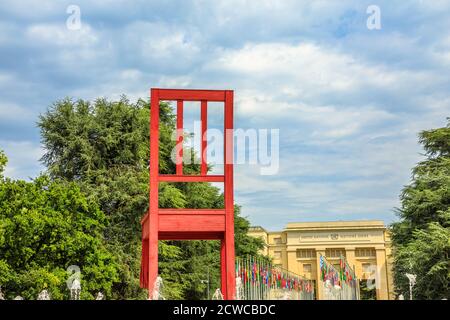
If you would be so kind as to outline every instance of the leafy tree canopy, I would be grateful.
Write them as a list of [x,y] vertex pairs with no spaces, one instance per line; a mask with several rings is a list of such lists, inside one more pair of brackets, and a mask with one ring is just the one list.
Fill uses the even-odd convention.
[[0,179],[3,178],[3,173],[5,168],[8,161],[7,157],[6,156],[3,151],[3,150],[0,149]]
[[412,171],[412,183],[404,188],[400,197],[402,204],[398,212],[400,221],[392,225],[394,252],[394,275],[397,291],[406,295],[409,290],[409,283],[404,273],[412,273],[417,275],[417,283],[414,289],[414,297],[424,299],[435,299],[450,298],[450,177],[450,119],[446,127],[420,132],[419,139],[425,150],[426,159],[420,162]]
[[99,290],[108,297],[112,297],[112,289],[114,282],[118,281],[118,265],[114,257],[105,247],[102,234],[105,226],[106,219],[96,203],[88,199],[76,183],[57,180],[51,181],[48,176],[41,176],[30,182],[19,180],[1,179],[0,184],[0,249],[0,285],[9,300],[20,294],[26,299],[36,299],[39,292],[44,289],[48,290],[54,299],[66,299],[70,297],[66,282],[71,274],[66,271],[70,265],[77,265],[81,271],[82,299],[92,299]]

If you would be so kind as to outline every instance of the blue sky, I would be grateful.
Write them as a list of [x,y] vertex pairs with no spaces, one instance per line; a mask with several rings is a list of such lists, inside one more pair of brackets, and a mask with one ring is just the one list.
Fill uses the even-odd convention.
[[[277,175],[261,176],[257,166],[241,165],[235,168],[236,203],[243,205],[243,213],[252,223],[274,230],[282,228],[287,222],[362,219],[383,219],[387,224],[396,219],[393,208],[399,205],[398,196],[402,187],[409,182],[411,168],[421,157],[416,134],[421,130],[443,126],[450,115],[450,1],[434,1],[166,1],[17,1],[3,0],[0,5],[0,147],[5,150],[10,160],[6,173],[9,177],[27,179],[35,176],[44,169],[37,161],[43,153],[36,124],[37,117],[54,101],[64,97],[91,99],[102,96],[114,99],[125,93],[132,99],[147,97],[149,87],[234,89],[236,106],[235,125],[240,128],[280,128],[280,169]],[[81,12],[81,30],[70,30],[66,27],[67,7],[72,4],[79,5]],[[367,7],[372,4],[379,6],[381,13],[381,30],[370,30],[366,27]]]

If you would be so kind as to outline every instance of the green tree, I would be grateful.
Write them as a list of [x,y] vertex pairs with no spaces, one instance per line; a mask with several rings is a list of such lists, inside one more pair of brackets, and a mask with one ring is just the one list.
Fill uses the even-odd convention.
[[4,155],[4,151],[0,149],[0,179],[4,178],[3,177],[3,173],[5,168],[8,161],[8,160],[5,154]]
[[404,188],[400,197],[402,204],[398,212],[400,221],[392,225],[394,252],[394,276],[397,292],[408,295],[409,289],[409,283],[404,273],[412,273],[417,275],[417,280],[413,294],[416,299],[435,299],[450,298],[450,146],[450,118],[446,127],[420,132],[419,139],[425,150],[426,159],[420,162],[412,171],[412,183]]
[[81,273],[82,299],[92,299],[99,290],[108,297],[112,296],[113,283],[118,280],[118,266],[112,254],[105,248],[102,235],[106,220],[104,215],[99,209],[97,204],[85,197],[76,183],[57,180],[52,181],[46,176],[41,176],[30,182],[20,180],[2,179],[0,185],[0,282],[8,300],[20,295],[27,299],[36,299],[40,290],[47,289],[51,294],[53,299],[69,299],[69,293],[66,282],[70,275],[66,270],[71,264],[79,266]]
[[[76,181],[89,196],[99,203],[101,210],[107,215],[108,227],[104,233],[109,250],[114,253],[121,266],[120,281],[114,287],[115,298],[145,298],[147,293],[139,288],[139,280],[141,245],[140,219],[148,209],[148,198],[149,120],[150,110],[148,101],[140,100],[133,104],[123,96],[119,101],[96,100],[92,103],[82,100],[74,101],[67,99],[56,102],[39,120],[43,144],[47,151],[42,159],[52,178]],[[218,288],[219,278],[219,243],[212,241],[160,241],[159,256],[159,271],[164,280],[166,298],[184,298],[199,299],[205,296],[206,283],[200,283],[208,272],[211,276],[210,283],[212,288]],[[217,188],[208,183],[164,183],[160,185],[159,207],[172,208],[223,208],[223,196]],[[175,173],[175,164],[170,160],[170,155],[175,145],[172,135],[175,129],[175,118],[170,104],[160,103],[160,173]],[[262,242],[247,236],[248,222],[240,216],[237,208],[236,213],[236,226],[237,252],[255,255]],[[200,169],[198,164],[193,163],[185,166],[185,173],[199,173]]]

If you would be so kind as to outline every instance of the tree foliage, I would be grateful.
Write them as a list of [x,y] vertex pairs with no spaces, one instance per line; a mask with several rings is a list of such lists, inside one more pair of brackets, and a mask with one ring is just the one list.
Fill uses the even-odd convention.
[[426,159],[420,162],[412,171],[412,183],[404,188],[401,195],[402,206],[398,211],[400,221],[392,225],[394,252],[394,275],[397,292],[405,294],[409,291],[409,283],[404,273],[412,273],[417,275],[417,283],[414,288],[414,297],[421,299],[435,299],[450,298],[450,146],[450,119],[446,127],[420,132],[419,139],[425,150]]
[[4,178],[3,177],[3,173],[5,168],[8,161],[8,160],[6,156],[3,151],[4,150],[0,150],[0,179]]
[[81,299],[92,299],[99,290],[111,298],[113,285],[118,279],[118,265],[114,257],[105,247],[102,234],[105,226],[106,219],[96,203],[88,199],[81,191],[77,184],[58,180],[52,181],[46,176],[41,176],[30,182],[18,180],[2,179],[0,185],[0,282],[7,297],[12,298],[19,294],[27,299],[36,299],[40,290],[47,289],[54,299],[70,298],[66,282],[71,274],[65,270],[71,265],[77,265],[81,270],[81,284],[83,289]]

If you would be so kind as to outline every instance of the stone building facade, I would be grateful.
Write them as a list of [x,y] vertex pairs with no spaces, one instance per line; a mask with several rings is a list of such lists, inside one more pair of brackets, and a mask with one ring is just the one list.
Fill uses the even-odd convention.
[[[319,255],[322,254],[329,261],[337,266],[339,265],[339,258],[342,254],[354,269],[358,278],[367,285],[375,287],[376,293],[376,298],[381,300],[394,299],[394,293],[392,273],[391,243],[389,233],[383,222],[378,220],[363,221],[310,222],[294,223],[288,223],[282,231],[270,232],[261,227],[250,227],[249,235],[261,238],[264,242],[265,246],[262,253],[272,257],[274,263],[290,271],[314,280],[318,283],[319,271]],[[317,299],[321,299],[323,295],[320,286],[316,286]]]

